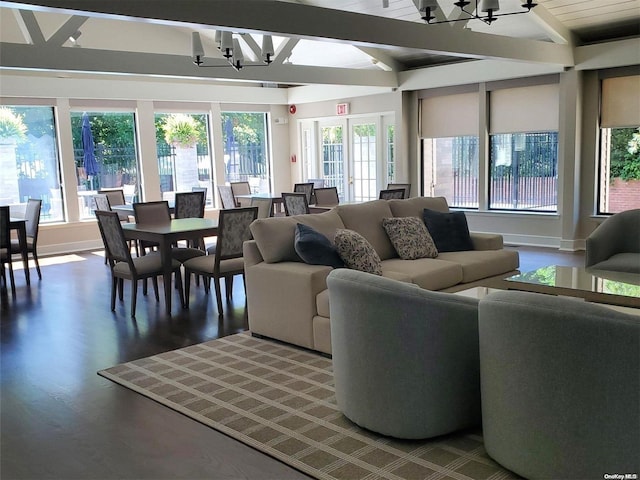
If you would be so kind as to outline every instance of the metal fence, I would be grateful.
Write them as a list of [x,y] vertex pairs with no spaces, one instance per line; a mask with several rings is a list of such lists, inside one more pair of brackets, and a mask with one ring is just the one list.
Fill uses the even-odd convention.
[[[499,134],[490,136],[489,197],[489,208],[493,209],[557,211],[557,132],[544,132],[543,133]],[[452,193],[449,202],[451,206],[477,208],[478,202],[478,137],[456,137],[451,144],[452,166]]]

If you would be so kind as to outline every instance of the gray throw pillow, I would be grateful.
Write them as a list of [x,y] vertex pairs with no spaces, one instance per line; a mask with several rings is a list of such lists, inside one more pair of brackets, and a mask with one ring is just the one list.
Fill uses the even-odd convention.
[[343,229],[337,229],[334,240],[335,246],[338,253],[348,268],[378,275],[382,275],[381,259],[371,244],[361,235],[353,230]]
[[468,227],[468,224],[464,212],[457,212],[443,213],[428,209],[424,209],[423,214],[423,218],[426,226],[435,243],[437,250],[441,253],[445,252],[464,251],[474,250]]
[[434,258],[438,256],[438,251],[433,240],[424,223],[419,217],[391,217],[382,220],[382,224],[399,257],[405,260],[412,260],[420,258]]
[[296,228],[294,246],[296,252],[302,259],[305,263],[313,265],[326,265],[335,268],[339,268],[344,267],[344,263],[340,257],[337,251],[328,238],[311,227],[297,222]]

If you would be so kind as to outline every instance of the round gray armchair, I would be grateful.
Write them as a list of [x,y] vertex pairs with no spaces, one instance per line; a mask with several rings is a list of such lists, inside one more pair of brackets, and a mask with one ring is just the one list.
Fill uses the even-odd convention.
[[339,409],[353,422],[372,431],[399,438],[414,439],[433,437],[480,424],[479,365],[477,319],[477,300],[451,294],[425,290],[414,285],[350,269],[335,269],[329,275],[327,281],[330,299],[331,339],[336,398]]
[[615,214],[605,220],[586,240],[586,247],[585,266],[593,269],[640,274],[640,209],[632,209]]

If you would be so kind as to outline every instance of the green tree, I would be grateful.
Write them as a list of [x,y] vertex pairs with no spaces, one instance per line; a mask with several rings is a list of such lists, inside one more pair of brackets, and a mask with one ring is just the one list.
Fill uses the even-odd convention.
[[620,178],[623,180],[640,179],[640,128],[616,128],[611,130],[610,167],[610,178]]

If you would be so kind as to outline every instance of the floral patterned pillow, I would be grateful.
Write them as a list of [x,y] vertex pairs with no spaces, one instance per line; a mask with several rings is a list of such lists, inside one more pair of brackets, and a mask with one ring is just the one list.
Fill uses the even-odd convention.
[[438,256],[438,251],[435,244],[424,223],[419,217],[395,217],[393,218],[386,218],[382,220],[382,224],[389,238],[400,258],[406,260],[411,260],[421,258],[434,258]]
[[382,275],[381,259],[371,244],[361,235],[353,230],[343,229],[338,229],[335,234],[334,243],[337,251],[343,261],[348,268],[378,275]]

